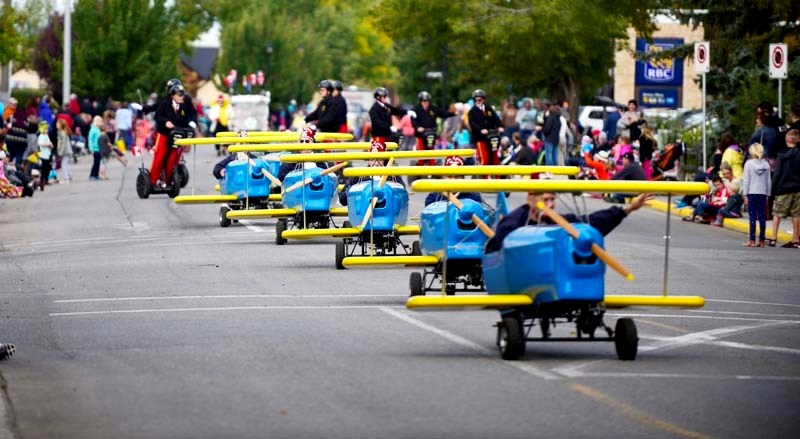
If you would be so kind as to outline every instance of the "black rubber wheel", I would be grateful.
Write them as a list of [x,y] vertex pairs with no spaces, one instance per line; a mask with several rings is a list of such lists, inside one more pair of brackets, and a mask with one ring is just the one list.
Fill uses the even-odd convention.
[[177,172],[173,172],[172,181],[171,185],[168,192],[168,195],[171,199],[177,197],[180,193],[181,185],[180,176]]
[[423,287],[423,282],[422,275],[418,272],[412,272],[410,275],[409,281],[410,297],[421,296],[425,294]]
[[279,219],[276,225],[276,236],[275,241],[276,245],[283,245],[288,241],[282,237],[283,231],[287,230],[287,223],[285,219]]
[[220,205],[219,216],[219,223],[220,227],[224,227],[222,228],[228,227],[232,224],[231,220],[227,218],[227,212],[231,211],[232,209],[226,205],[222,205],[221,207]]
[[625,361],[632,361],[636,359],[638,348],[638,333],[634,321],[630,318],[621,318],[617,320],[614,333],[614,342],[617,354],[619,359]]
[[416,240],[412,242],[412,249],[411,254],[414,256],[421,256],[422,254],[420,243],[418,240]]
[[184,163],[180,163],[176,168],[176,172],[179,174],[180,180],[180,187],[185,188],[189,181],[189,172],[188,168]]
[[137,177],[136,183],[136,187],[137,195],[142,199],[147,199],[150,194],[150,190],[149,171],[142,169],[139,173]]
[[346,268],[343,264],[343,260],[346,255],[346,250],[344,241],[340,241],[335,243],[335,266],[338,271]]
[[525,355],[525,341],[523,337],[523,331],[521,319],[517,315],[505,316],[498,326],[497,344],[501,354],[501,357],[505,360],[516,360]]

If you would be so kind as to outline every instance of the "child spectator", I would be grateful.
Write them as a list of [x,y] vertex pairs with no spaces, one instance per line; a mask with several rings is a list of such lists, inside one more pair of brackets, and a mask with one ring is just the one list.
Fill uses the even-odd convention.
[[658,149],[658,144],[650,128],[646,125],[643,126],[639,140],[639,158],[647,180],[652,180],[652,170],[651,163],[654,151]]
[[104,124],[101,116],[95,116],[92,121],[92,125],[88,135],[88,150],[93,154],[93,164],[90,173],[90,180],[99,180],[99,172],[101,164],[101,153],[99,141],[101,134],[101,128]]
[[728,133],[724,133],[721,137],[720,141],[720,145],[722,152],[721,163],[728,163],[732,169],[734,177],[738,178],[742,178],[743,174],[743,167],[744,157],[741,149],[732,134]]
[[112,153],[112,147],[111,140],[108,134],[108,131],[106,123],[102,121],[99,127],[100,135],[98,139],[98,143],[100,148],[100,156],[102,160],[99,170],[100,179],[108,180],[107,165]]
[[[617,172],[620,172],[625,166],[623,163],[623,158],[628,152],[632,152],[632,147],[630,143],[630,139],[624,136],[620,136],[618,141],[612,149],[612,152]],[[646,178],[642,178],[643,181]]]
[[[800,248],[800,150],[796,147],[800,137],[800,131],[794,129],[787,132],[786,139],[787,150],[778,154],[772,184],[772,189],[775,200],[773,210],[773,236],[777,238],[781,217],[792,217],[792,241],[783,245],[784,248]],[[767,244],[771,246],[776,246],[776,239],[771,239]]]
[[87,152],[87,142],[86,138],[82,135],[81,128],[82,127],[76,126],[74,132],[70,137],[70,141],[72,149],[73,155],[73,163],[77,164],[77,155],[85,155]]
[[700,223],[709,224],[711,221],[706,218],[716,216],[720,209],[724,207],[727,201],[729,194],[728,190],[723,183],[721,177],[717,176],[712,179],[713,189],[711,193],[707,195],[705,201],[699,201],[692,214],[692,215],[683,218],[684,221],[696,222]]
[[609,155],[607,151],[599,151],[593,158],[590,152],[584,153],[584,159],[587,167],[593,169],[595,175],[598,180],[608,180],[612,177],[609,172],[609,167],[614,167],[609,165]]
[[148,138],[149,138],[152,131],[152,125],[148,119],[144,117],[141,117],[136,120],[135,127],[135,135],[133,155],[135,156],[143,153],[147,145]]
[[747,207],[749,219],[749,240],[742,245],[752,248],[756,246],[755,237],[756,221],[759,225],[759,236],[758,247],[765,247],[766,214],[767,198],[771,191],[770,165],[764,158],[764,148],[760,143],[755,143],[749,147],[750,159],[744,164],[744,176],[742,186],[742,193],[745,197],[744,203]]
[[6,152],[0,149],[0,166],[0,198],[6,197],[7,198],[17,198],[22,196],[22,187],[13,184],[7,176],[6,177],[5,168],[6,164],[10,162],[9,158],[7,156]]
[[725,206],[718,212],[716,220],[710,225],[722,228],[723,218],[741,218],[741,207],[744,201],[741,193],[742,179],[734,177],[730,163],[723,162],[721,166],[720,171],[723,183],[728,190],[729,196]]
[[68,125],[64,119],[58,119],[56,123],[57,129],[57,154],[60,159],[62,179],[66,183],[70,182],[72,178],[71,174],[69,171],[69,163],[73,157],[73,153],[70,138],[70,130]]
[[48,134],[49,126],[47,122],[43,121],[39,123],[39,134],[37,140],[39,152],[39,159],[41,163],[40,176],[40,190],[44,191],[46,185],[47,185],[52,167],[53,146]]

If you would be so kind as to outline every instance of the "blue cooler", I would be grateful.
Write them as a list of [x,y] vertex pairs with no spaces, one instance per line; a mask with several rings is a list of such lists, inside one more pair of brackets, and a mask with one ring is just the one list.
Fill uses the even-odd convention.
[[361,224],[372,200],[373,196],[377,196],[378,200],[374,209],[371,220],[367,222],[364,231],[372,230],[376,231],[389,232],[393,231],[395,225],[405,225],[408,217],[408,191],[403,185],[392,181],[387,181],[382,188],[378,188],[380,178],[373,178],[372,180],[362,181],[351,186],[347,191],[348,218],[352,226],[357,226]]
[[263,175],[262,169],[272,172],[270,163],[261,159],[254,159],[254,166],[249,166],[247,160],[235,160],[227,164],[224,178],[220,180],[220,194],[235,195],[242,200],[248,196],[252,198],[259,197],[268,197],[270,190],[271,180]]
[[484,234],[472,221],[471,216],[475,214],[491,227],[495,219],[492,211],[480,203],[470,199],[461,199],[464,208],[460,210],[453,205],[445,201],[438,201],[430,204],[422,210],[420,225],[420,243],[423,254],[428,255],[434,255],[442,259],[446,248],[447,254],[447,259],[480,259],[483,255],[487,238]]
[[294,209],[298,212],[306,211],[310,212],[314,211],[327,212],[330,210],[331,202],[336,192],[338,182],[334,174],[320,175],[322,169],[316,167],[312,167],[304,170],[296,170],[287,174],[283,182],[284,189],[289,187],[308,178],[314,179],[311,183],[287,193],[286,191],[282,195],[283,207]]
[[487,254],[483,257],[483,270],[486,289],[490,294],[526,294],[535,298],[535,305],[558,300],[569,300],[599,302],[604,299],[604,282],[605,264],[592,254],[590,248],[593,242],[603,247],[603,237],[598,231],[589,225],[577,223],[572,225],[581,233],[580,239],[574,239],[558,226],[529,226],[517,229],[506,237],[501,250]]

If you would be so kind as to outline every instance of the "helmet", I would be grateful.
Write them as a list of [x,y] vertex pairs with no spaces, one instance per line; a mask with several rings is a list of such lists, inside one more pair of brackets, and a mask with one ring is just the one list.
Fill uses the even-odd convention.
[[486,97],[486,96],[485,92],[481,89],[475,89],[477,90],[473,91],[472,96],[473,99],[479,97],[485,99]]
[[301,143],[315,143],[316,126],[310,125],[304,128],[301,134],[299,141]]
[[386,149],[384,144],[380,141],[374,138],[373,138],[370,145],[369,152],[384,152]]
[[444,166],[460,166],[464,165],[464,159],[459,156],[448,156],[445,160]]
[[421,101],[431,101],[431,96],[429,92],[425,91],[421,91],[418,95],[418,99]]
[[341,81],[337,80],[333,80],[332,83],[334,89],[341,91],[343,90],[343,85]]
[[318,84],[318,88],[324,88],[328,90],[328,91],[332,91],[333,89],[333,85],[332,81],[326,79],[319,82],[321,83]]
[[172,87],[177,84],[182,84],[182,83],[179,79],[175,78],[172,78],[168,80],[166,84],[166,90],[169,92],[171,92]]
[[173,85],[169,88],[169,92],[170,96],[177,94],[182,96],[185,95],[185,89],[182,84],[178,83]]
[[374,94],[374,98],[377,99],[380,97],[388,97],[389,93],[387,89],[383,87],[379,87],[375,89]]

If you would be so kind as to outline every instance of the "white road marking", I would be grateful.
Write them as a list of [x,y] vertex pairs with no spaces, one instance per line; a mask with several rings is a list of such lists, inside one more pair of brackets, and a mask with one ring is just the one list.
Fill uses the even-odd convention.
[[756,345],[727,341],[716,341],[709,343],[711,344],[726,347],[736,348],[741,349],[774,352],[793,354],[800,354],[800,349],[796,349],[783,347],[771,346]]
[[297,298],[297,299],[310,298],[407,298],[407,295],[391,295],[369,294],[350,294],[328,295],[302,295],[282,294],[278,295],[256,294],[242,294],[240,295],[198,295],[176,296],[166,296],[160,297],[156,296],[144,297],[127,297],[105,298],[79,299],[72,299],[54,300],[53,303],[72,303],[95,302],[135,301],[146,300],[175,300],[198,299],[218,299],[241,298],[262,298],[266,299],[283,298]]
[[752,315],[758,316],[779,317],[793,317],[800,318],[800,315],[794,314],[774,314],[762,313],[748,312],[726,311],[700,310],[688,310],[688,312],[695,313],[704,313],[727,314]]
[[250,222],[251,221],[245,220],[239,220],[240,224],[244,225],[246,228],[252,231],[257,233],[261,233],[265,232],[264,228],[255,225]]
[[720,337],[742,332],[760,329],[766,327],[778,325],[782,323],[771,322],[748,326],[742,325],[719,328],[686,334],[668,338],[648,346],[639,347],[639,352],[648,352],[663,349],[669,349],[703,343],[711,341],[715,341]]
[[317,309],[321,310],[334,309],[379,309],[384,306],[370,305],[328,305],[306,306],[298,306],[260,306],[238,307],[219,307],[197,308],[173,308],[151,309],[117,310],[50,313],[49,316],[54,317],[80,316],[97,315],[132,314],[159,313],[198,312],[217,311],[230,311],[253,310],[312,310]]
[[754,301],[736,300],[709,299],[705,299],[706,302],[734,303],[749,304],[763,305],[776,306],[800,307],[800,304],[777,303],[765,302]]
[[722,320],[745,321],[768,322],[789,323],[800,324],[800,320],[783,320],[758,318],[738,317],[715,316],[697,315],[686,314],[682,315],[668,314],[656,314],[634,313],[607,313],[606,316],[623,317],[637,317],[660,318],[696,319]]
[[[461,346],[484,355],[493,357],[499,354],[495,351],[484,347],[478,344],[445,330],[433,326],[423,322],[397,310],[386,307],[381,307],[380,310],[392,316],[419,328],[433,333],[442,337]],[[511,366],[526,373],[539,378],[551,380],[559,378],[557,376],[546,371],[535,367],[528,363],[520,362],[503,362],[502,364]]]
[[693,374],[669,373],[648,373],[626,372],[578,372],[571,378],[621,378],[625,379],[636,378],[659,379],[691,379],[714,380],[753,380],[776,381],[800,381],[800,377],[792,376],[779,376],[733,375],[715,375]]

